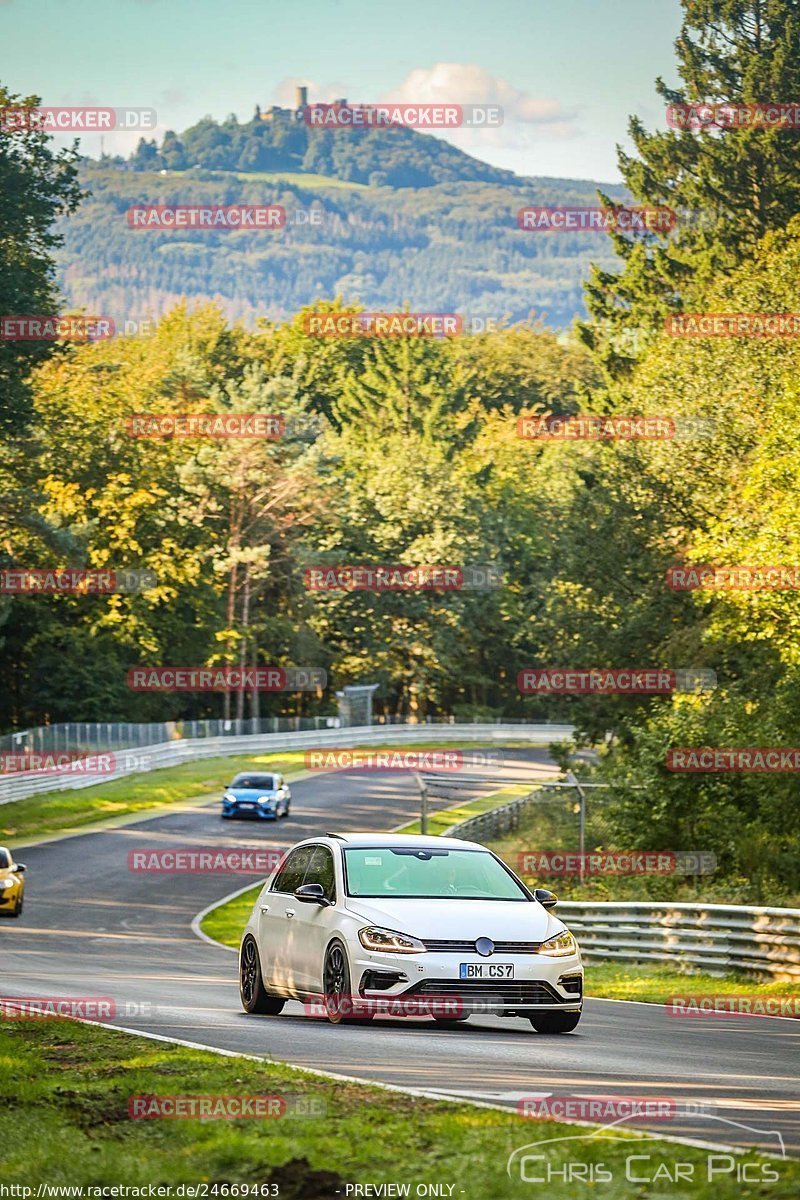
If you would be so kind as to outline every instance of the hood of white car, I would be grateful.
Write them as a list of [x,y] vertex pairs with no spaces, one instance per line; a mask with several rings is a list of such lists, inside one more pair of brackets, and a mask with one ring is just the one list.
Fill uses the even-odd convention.
[[392,901],[347,897],[347,909],[368,923],[381,926],[425,940],[432,939],[472,940],[485,936],[495,941],[545,941],[565,928],[563,922],[549,913],[538,902],[482,901],[456,899],[397,899]]

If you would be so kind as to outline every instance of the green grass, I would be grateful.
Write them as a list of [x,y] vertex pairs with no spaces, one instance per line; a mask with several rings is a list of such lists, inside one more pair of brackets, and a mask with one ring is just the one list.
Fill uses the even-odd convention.
[[241,895],[221,904],[210,911],[201,923],[201,929],[206,935],[223,944],[238,948],[243,930],[258,895],[263,885],[263,881],[250,888]]
[[[437,836],[444,836],[451,827],[465,820],[481,814],[530,792],[531,784],[520,784],[462,804],[428,813],[428,833]],[[412,834],[420,834],[420,821],[416,820],[402,827],[398,832]]]
[[96,821],[133,814],[193,799],[207,799],[220,794],[236,772],[255,767],[282,771],[291,777],[304,767],[303,751],[284,751],[280,753],[212,758],[147,772],[73,791],[66,790],[26,798],[0,807],[0,838],[4,844],[18,842],[77,828]]
[[[291,779],[305,769],[305,749],[207,759],[143,773],[77,790],[64,790],[27,798],[0,807],[0,845],[26,842],[109,819],[125,817],[172,804],[218,798],[235,773],[255,767],[281,771]],[[414,743],[414,749],[443,749],[441,742]],[[460,748],[477,748],[488,744],[478,741],[459,743]],[[377,745],[363,749],[384,750],[395,748],[389,745]],[[146,754],[146,746],[139,753]]]
[[796,995],[798,988],[797,981],[754,981],[753,977],[742,973],[729,972],[720,977],[703,972],[679,972],[669,965],[641,964],[586,963],[586,995],[615,999],[647,1001],[657,1003],[665,1003],[673,997],[699,994],[750,995]]
[[312,173],[288,172],[237,172],[236,177],[244,182],[259,181],[274,184],[284,183],[291,186],[298,186],[306,188],[356,191],[367,191],[371,189],[367,185]]
[[[391,1182],[409,1185],[412,1196],[418,1184],[434,1181],[453,1185],[452,1196],[469,1200],[501,1200],[532,1195],[531,1186],[505,1174],[508,1153],[535,1140],[581,1134],[574,1126],[521,1119],[514,1113],[444,1103],[313,1076],[278,1064],[223,1057],[72,1022],[47,1021],[0,1022],[0,1081],[3,1096],[13,1101],[0,1110],[0,1143],[3,1149],[3,1185],[95,1186],[98,1192],[110,1186],[208,1184],[207,1196],[231,1194],[230,1184],[261,1185],[259,1195],[278,1194],[281,1200],[313,1200],[345,1194],[346,1184]],[[566,1156],[579,1162],[604,1163],[616,1181],[591,1187],[591,1195],[614,1198],[646,1195],[625,1182],[625,1156],[648,1152],[656,1163],[693,1163],[698,1180],[671,1185],[662,1193],[677,1200],[739,1200],[743,1190],[732,1175],[706,1184],[707,1153],[699,1149],[631,1138],[620,1141],[576,1141],[544,1147],[553,1168],[561,1168]],[[128,1106],[131,1096],[279,1096],[287,1099],[287,1114],[274,1119],[130,1119]],[[800,1163],[769,1162],[779,1181],[751,1193],[786,1200],[800,1189]],[[556,1179],[545,1190],[549,1200],[575,1200],[575,1183]],[[762,1169],[766,1160],[747,1154],[753,1171]]]

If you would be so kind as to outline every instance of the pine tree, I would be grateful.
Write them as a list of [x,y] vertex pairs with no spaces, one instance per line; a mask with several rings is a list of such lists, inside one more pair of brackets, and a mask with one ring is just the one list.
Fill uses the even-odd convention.
[[[709,283],[748,257],[767,230],[783,227],[800,207],[800,128],[750,125],[671,129],[649,134],[639,118],[632,117],[628,129],[637,153],[630,155],[618,148],[619,171],[638,204],[669,207],[677,213],[676,228],[663,236],[611,235],[624,266],[620,273],[594,268],[585,290],[591,321],[580,328],[581,337],[615,378],[625,377],[641,346],[663,323],[669,312],[684,309]],[[667,106],[693,104],[796,104],[800,96],[800,0],[683,0],[684,20],[675,46],[682,85],[671,89],[659,77],[655,88]]]

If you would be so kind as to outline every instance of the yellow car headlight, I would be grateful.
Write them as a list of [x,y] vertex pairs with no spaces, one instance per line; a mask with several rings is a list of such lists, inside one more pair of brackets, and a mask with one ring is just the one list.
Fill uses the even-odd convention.
[[539,953],[555,957],[571,955],[577,952],[577,943],[570,931],[564,930],[563,932],[553,937],[542,943],[539,949]]
[[395,953],[418,953],[425,952],[426,948],[420,940],[412,936],[381,927],[371,926],[360,930],[358,935],[362,945],[368,950]]
[[0,887],[5,888],[9,888],[15,885],[16,881],[14,877],[8,877],[0,880]]

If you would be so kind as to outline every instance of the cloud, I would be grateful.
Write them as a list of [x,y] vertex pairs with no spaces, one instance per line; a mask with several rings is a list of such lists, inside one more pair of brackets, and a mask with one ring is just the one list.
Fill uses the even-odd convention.
[[438,63],[430,67],[419,67],[410,71],[400,85],[380,99],[410,103],[447,103],[501,105],[504,111],[504,122],[533,125],[556,136],[572,136],[574,113],[565,110],[557,99],[537,97],[515,87],[506,80],[495,76],[476,64]]

